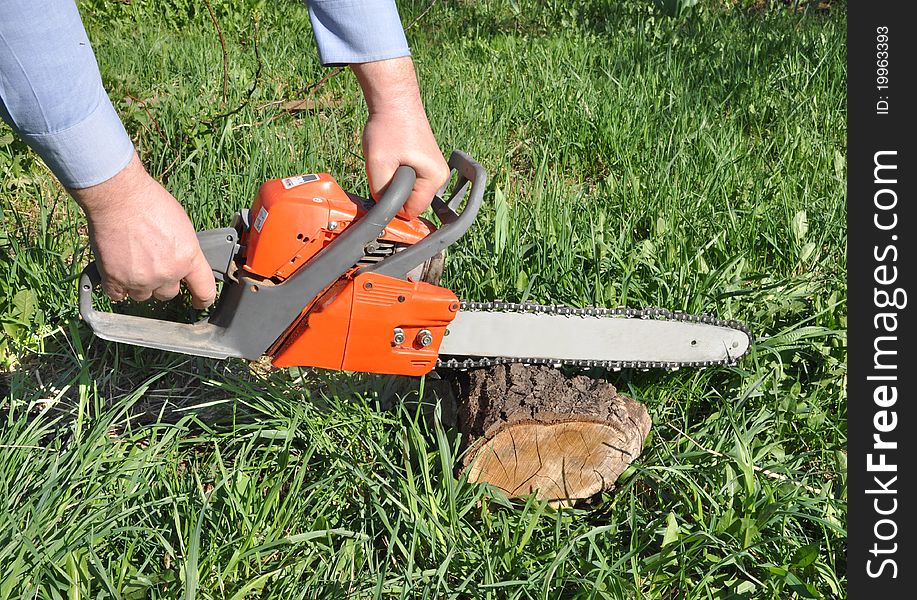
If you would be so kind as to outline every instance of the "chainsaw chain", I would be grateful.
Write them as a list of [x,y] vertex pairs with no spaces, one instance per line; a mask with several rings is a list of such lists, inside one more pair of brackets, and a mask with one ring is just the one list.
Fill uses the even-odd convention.
[[[697,315],[654,307],[638,309],[625,307],[613,308],[586,307],[578,308],[561,305],[543,305],[527,303],[515,303],[496,301],[486,302],[461,301],[460,311],[473,311],[531,313],[577,317],[616,317],[665,320],[670,321],[700,323],[731,328],[743,332],[752,340],[751,331],[742,323],[735,320],[723,320],[707,314]],[[673,371],[683,367],[733,366],[748,350],[743,354],[720,361],[625,361],[498,357],[437,359],[437,367],[460,369],[480,368],[513,363],[548,366],[569,366],[585,368],[602,368],[616,370],[628,368],[644,370],[661,368]]]

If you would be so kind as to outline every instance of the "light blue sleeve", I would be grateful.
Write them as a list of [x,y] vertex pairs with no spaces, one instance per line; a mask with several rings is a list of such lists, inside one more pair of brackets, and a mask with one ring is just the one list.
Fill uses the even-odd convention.
[[107,180],[124,168],[133,156],[133,145],[103,88],[96,60],[73,0],[0,0],[0,116],[38,153],[64,186],[71,188],[85,188]]
[[307,0],[316,43],[322,64],[327,66],[369,62],[407,56],[410,52],[394,0]]
[[[40,155],[64,186],[78,189],[98,184],[112,177],[127,165],[133,154],[133,146],[103,87],[95,57],[73,0],[0,0],[0,116]],[[321,61],[324,65],[368,62],[406,56],[410,53],[394,0],[309,0],[309,9]]]

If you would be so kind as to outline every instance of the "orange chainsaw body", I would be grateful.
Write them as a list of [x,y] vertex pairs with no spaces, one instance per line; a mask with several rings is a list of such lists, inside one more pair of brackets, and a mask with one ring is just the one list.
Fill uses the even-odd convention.
[[[280,281],[287,278],[339,235],[356,219],[363,216],[369,207],[364,200],[350,196],[342,190],[332,176],[322,173],[266,181],[260,188],[251,211],[253,225],[247,233],[245,270],[255,275]],[[386,227],[379,240],[407,244],[416,243],[434,231],[436,227],[427,220],[418,218],[409,220],[396,217]],[[299,183],[304,177],[312,180]]]
[[[331,369],[409,375],[423,375],[435,367],[439,348],[447,327],[459,309],[458,299],[450,290],[423,282],[401,279],[352,269],[310,303],[267,353],[276,367],[309,366]],[[365,213],[371,205],[367,201],[347,195],[327,173],[266,181],[260,188],[251,211],[251,226],[241,241],[246,248],[244,272],[279,283],[291,276]],[[399,217],[388,223],[378,240],[411,246],[437,229],[425,219],[403,219]]]

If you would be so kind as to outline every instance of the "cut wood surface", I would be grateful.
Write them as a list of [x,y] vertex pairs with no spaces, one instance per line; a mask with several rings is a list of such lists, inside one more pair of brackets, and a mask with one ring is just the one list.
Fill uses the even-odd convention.
[[554,501],[576,501],[612,489],[617,478],[639,454],[652,424],[644,405],[618,393],[612,384],[583,376],[565,377],[561,371],[546,367],[530,367],[517,364],[469,371],[458,376],[457,422],[466,450],[462,463],[471,481],[491,483],[511,496],[523,496],[535,491],[542,498]]

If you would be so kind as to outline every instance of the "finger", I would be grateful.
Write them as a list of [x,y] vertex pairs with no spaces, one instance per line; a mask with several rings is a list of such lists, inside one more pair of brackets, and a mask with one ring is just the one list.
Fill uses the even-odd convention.
[[[404,206],[404,212],[411,218],[416,218],[430,205],[434,196],[448,179],[448,176],[443,176],[442,179],[419,178],[417,179],[410,195]],[[447,173],[451,176],[451,171]]]
[[128,296],[126,288],[121,284],[117,283],[108,276],[103,266],[97,262],[97,266],[101,277],[101,286],[104,292],[112,302],[119,302],[125,300]]
[[415,185],[403,208],[403,212],[411,219],[418,217],[431,203],[434,194],[438,187],[430,189],[426,186],[421,186]]
[[114,302],[119,302],[123,301],[128,298],[128,294],[122,287],[115,285],[103,284],[103,288],[107,296]]
[[201,309],[208,307],[212,304],[216,296],[216,289],[215,282],[212,270],[203,254],[199,252],[193,263],[192,270],[183,278],[192,297],[192,304],[194,308]]
[[378,201],[384,194],[391,182],[397,169],[400,165],[397,162],[393,163],[378,161],[367,161],[366,168],[372,198]]
[[139,302],[143,302],[150,299],[152,295],[152,290],[146,289],[131,289],[129,293],[130,298],[134,300]]
[[180,282],[176,281],[176,282],[163,285],[153,291],[152,294],[157,300],[164,301],[174,298],[180,291]]

